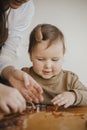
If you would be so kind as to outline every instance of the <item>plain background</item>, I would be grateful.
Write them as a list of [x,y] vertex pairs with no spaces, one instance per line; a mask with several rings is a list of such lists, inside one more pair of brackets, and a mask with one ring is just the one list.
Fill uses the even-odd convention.
[[[65,37],[66,53],[64,59],[63,69],[66,69],[72,71],[78,75],[82,83],[83,82],[87,87],[87,0],[34,0],[35,10],[35,14],[32,21],[29,31],[30,31],[38,24],[43,23],[47,23],[55,25],[62,31]],[[24,66],[30,66],[31,64],[31,62],[29,60],[28,55],[24,54],[22,58],[22,61],[24,61],[24,64],[21,63],[23,67]]]

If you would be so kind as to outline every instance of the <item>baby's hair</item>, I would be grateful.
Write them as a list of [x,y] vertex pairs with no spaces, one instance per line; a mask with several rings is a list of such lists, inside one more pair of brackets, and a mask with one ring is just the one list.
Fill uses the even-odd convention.
[[47,46],[50,46],[53,42],[53,41],[57,40],[57,39],[62,41],[63,47],[63,53],[65,53],[65,50],[64,37],[63,33],[55,26],[50,24],[40,24],[36,26],[32,31],[30,35],[30,40],[28,52],[31,53],[33,48],[38,44],[42,42],[40,41],[44,41],[49,40],[49,45]]

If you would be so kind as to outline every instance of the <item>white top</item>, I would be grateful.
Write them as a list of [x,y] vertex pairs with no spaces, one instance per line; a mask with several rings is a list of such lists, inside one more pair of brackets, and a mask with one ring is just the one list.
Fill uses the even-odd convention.
[[[11,9],[8,17],[8,24],[7,22],[8,30],[8,38],[5,43],[0,52],[0,72],[1,72],[3,68],[9,65],[14,65],[14,67],[17,63],[17,58],[21,56],[19,55],[22,55],[22,49],[20,48],[26,48],[27,45],[28,47],[28,43],[24,42],[24,40],[28,32],[29,31],[27,31],[30,25],[32,18],[32,17],[34,13],[34,5],[32,0],[28,0],[30,1],[25,3],[17,9]],[[10,11],[5,12],[7,13]]]

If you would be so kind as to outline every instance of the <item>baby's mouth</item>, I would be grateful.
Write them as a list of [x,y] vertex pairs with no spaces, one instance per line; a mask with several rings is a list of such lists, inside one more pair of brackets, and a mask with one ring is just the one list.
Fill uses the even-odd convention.
[[43,71],[44,74],[50,74],[52,72],[50,71]]

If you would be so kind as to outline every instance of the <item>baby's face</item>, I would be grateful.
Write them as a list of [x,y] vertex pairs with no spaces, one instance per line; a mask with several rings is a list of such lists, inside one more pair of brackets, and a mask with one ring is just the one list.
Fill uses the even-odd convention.
[[63,46],[61,42],[62,41],[56,41],[54,42],[58,42],[51,45],[47,48],[48,44],[48,41],[42,41],[42,42],[38,44],[38,45],[34,47],[34,50],[33,48],[30,58],[31,56],[31,59],[33,66],[34,71],[39,75],[45,79],[48,79],[56,75],[61,71],[63,58],[64,54],[63,56]]

